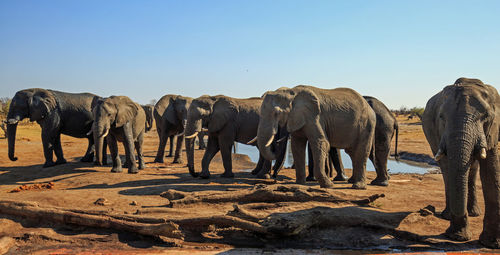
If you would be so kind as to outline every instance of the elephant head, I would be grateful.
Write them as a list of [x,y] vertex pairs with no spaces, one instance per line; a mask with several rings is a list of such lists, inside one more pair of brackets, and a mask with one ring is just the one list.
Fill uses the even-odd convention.
[[268,160],[272,160],[276,159],[275,151],[273,151],[273,146],[271,146],[275,138],[278,133],[279,127],[286,127],[287,131],[290,133],[300,130],[304,125],[310,121],[314,121],[318,115],[320,110],[318,97],[312,91],[302,86],[298,86],[292,89],[286,88],[281,88],[275,91],[265,93],[263,97],[263,102],[260,111],[260,118],[257,136],[258,147],[263,156]]
[[498,103],[500,101],[499,96],[495,89],[491,86],[483,84],[480,80],[474,79],[460,78],[452,85],[445,87],[442,92],[441,101],[440,106],[434,118],[439,118],[437,121],[441,136],[439,144],[439,148],[435,156],[436,160],[440,160],[444,157],[447,157],[448,167],[448,182],[450,194],[450,210],[453,218],[460,219],[466,218],[467,208],[467,194],[468,172],[472,162],[476,159],[479,160],[489,160],[493,154],[491,150],[496,150],[498,139],[498,132],[500,120],[500,111]]
[[181,126],[183,130],[186,125],[187,116],[188,110],[191,104],[191,98],[187,98],[182,96],[176,96],[175,98],[171,98],[168,107],[166,108],[162,118],[166,118],[167,121],[173,126]]
[[15,141],[18,122],[29,117],[31,121],[35,121],[39,122],[54,111],[57,105],[57,101],[52,92],[48,90],[35,88],[36,89],[29,89],[18,91],[15,95],[11,102],[6,122],[7,124],[8,148],[8,155],[10,160],[15,161],[18,159],[15,155]]
[[134,119],[138,112],[139,108],[131,99],[125,96],[110,96],[112,97],[96,100],[92,106],[92,110],[94,121],[92,128],[92,130],[94,137],[96,152],[96,165],[102,165],[102,161],[101,157],[102,153],[104,139],[112,128],[119,128],[123,126],[129,121]]
[[153,125],[153,106],[149,105],[141,105],[144,110],[144,111],[146,115],[145,132],[149,132],[152,129]]

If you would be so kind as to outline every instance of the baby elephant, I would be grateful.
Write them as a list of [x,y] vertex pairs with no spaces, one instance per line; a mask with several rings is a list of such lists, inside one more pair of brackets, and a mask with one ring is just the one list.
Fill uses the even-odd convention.
[[[143,140],[145,129],[146,116],[142,107],[125,96],[111,96],[111,97],[98,100],[93,104],[92,109],[94,120],[92,130],[96,144],[96,164],[102,165],[101,153],[103,145],[103,140],[106,136],[113,162],[113,166],[110,172],[122,172],[122,168],[120,159],[118,153],[117,141],[123,142],[126,154],[126,165],[128,168],[128,173],[138,173],[138,169],[144,169],[144,162],[142,150]],[[139,162],[138,168],[135,161],[134,146],[137,151]]]

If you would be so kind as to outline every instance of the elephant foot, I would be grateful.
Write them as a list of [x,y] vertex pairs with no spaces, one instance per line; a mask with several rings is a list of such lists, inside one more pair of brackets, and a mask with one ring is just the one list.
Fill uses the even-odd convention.
[[494,249],[500,249],[500,237],[493,235],[489,235],[482,232],[479,238],[480,243],[485,246]]
[[172,163],[175,164],[182,164],[183,162],[183,160],[179,158],[175,158]]
[[257,175],[260,171],[261,170],[256,168],[252,170],[251,173],[253,175]]
[[303,179],[297,179],[296,182],[297,184],[304,185],[306,184],[306,179],[305,178]]
[[451,214],[449,209],[448,208],[447,206],[443,211],[442,210],[441,216],[443,219],[450,220],[451,218]]
[[164,163],[164,162],[163,158],[154,158],[156,159],[152,162],[157,163]]
[[476,204],[473,204],[475,205],[469,207],[468,210],[468,216],[473,217],[477,217],[481,215],[482,213],[482,211],[480,207]]
[[94,155],[92,154],[88,154],[86,155],[80,159],[80,162],[93,162],[94,160]]
[[329,181],[322,183],[320,183],[320,187],[323,188],[333,188],[334,186],[334,185],[331,181],[327,180]]
[[188,165],[188,169],[191,176],[197,178],[195,177],[199,177],[199,174],[195,172],[194,166],[192,166]]
[[357,182],[359,182],[353,177],[352,177],[347,180],[349,184],[350,183],[353,184]]
[[145,164],[143,163],[139,164],[138,170],[139,168],[139,170],[143,170],[145,168]]
[[345,181],[349,179],[344,175],[338,175],[332,180],[335,181]]
[[63,158],[61,159],[56,160],[55,164],[58,165],[67,163],[67,161]]
[[234,173],[230,172],[225,172],[220,176],[223,178],[234,178]]
[[173,155],[174,154],[170,153],[165,157],[173,157]]
[[353,183],[352,188],[355,189],[364,189],[362,190],[366,189],[366,183],[362,181],[358,181],[358,182]]
[[258,173],[257,178],[264,179],[270,179],[271,177],[272,176],[268,173],[264,173],[266,174],[259,174]]
[[103,166],[104,164],[100,162],[94,161],[93,165],[96,166]]
[[56,163],[52,161],[46,161],[43,166],[43,168],[45,168],[52,167],[56,165]]
[[387,178],[386,180],[374,179],[370,184],[370,185],[383,186],[388,186],[389,184]]
[[135,174],[139,173],[139,169],[136,167],[132,167],[128,169],[128,173],[131,174]]
[[201,172],[201,174],[199,176],[200,178],[205,179],[209,179],[210,177],[210,173],[208,172]]
[[205,150],[206,148],[206,146],[199,146],[198,150]]
[[306,179],[307,182],[312,182],[316,181],[316,178],[313,176],[307,176]]
[[453,240],[460,241],[467,241],[471,239],[472,237],[471,233],[469,232],[467,228],[465,228],[457,229],[450,226],[446,231],[445,234],[448,237]]
[[123,170],[121,166],[117,166],[119,167],[113,167],[111,170],[112,173],[119,173],[123,172]]

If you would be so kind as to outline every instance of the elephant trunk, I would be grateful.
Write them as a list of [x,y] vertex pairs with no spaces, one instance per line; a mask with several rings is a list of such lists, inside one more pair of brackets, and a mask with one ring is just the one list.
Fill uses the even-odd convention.
[[8,144],[8,156],[11,161],[15,161],[19,159],[16,157],[15,156],[15,144],[17,127],[17,123],[13,124],[7,124],[7,128]]
[[185,139],[185,145],[188,164],[188,169],[191,175],[195,177],[198,175],[195,173],[194,164],[194,144],[196,137],[197,133],[201,132],[202,126],[202,120],[200,119],[198,120],[188,120],[184,129]]
[[103,148],[104,139],[105,139],[108,132],[103,129],[98,127],[94,125],[93,130],[94,139],[95,143],[95,165],[102,166],[103,164],[102,154]]
[[268,123],[270,122],[261,121],[259,124],[257,135],[257,141],[259,150],[264,158],[268,160],[272,160],[276,159],[276,154],[272,151],[270,141],[272,142],[276,133],[277,133],[277,128],[274,128],[274,125],[270,124],[265,124],[263,123]]

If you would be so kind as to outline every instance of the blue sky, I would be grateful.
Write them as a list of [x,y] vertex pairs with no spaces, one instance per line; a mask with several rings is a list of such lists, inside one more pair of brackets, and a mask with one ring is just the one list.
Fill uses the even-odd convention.
[[167,94],[179,94],[195,97],[205,94],[223,94],[235,97],[261,96],[265,91],[280,87],[307,84],[325,88],[350,87],[365,95],[375,96],[394,109],[403,106],[424,106],[427,100],[443,87],[461,76],[478,78],[499,88],[500,79],[500,1],[367,1],[363,0],[343,1],[283,0],[180,1],[28,1],[0,0],[0,97],[12,97],[18,89],[40,87],[72,92],[91,92],[102,96],[126,95],[143,104]]

